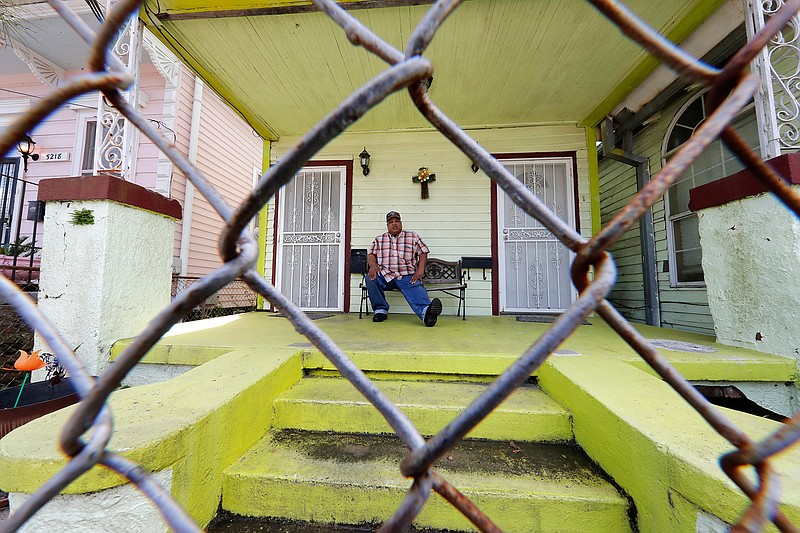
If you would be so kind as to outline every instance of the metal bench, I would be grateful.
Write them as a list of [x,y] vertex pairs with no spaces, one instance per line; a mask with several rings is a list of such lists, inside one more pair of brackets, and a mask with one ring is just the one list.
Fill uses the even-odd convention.
[[[462,316],[462,320],[466,320],[466,291],[467,285],[464,280],[464,275],[462,271],[461,261],[447,261],[429,257],[426,264],[425,273],[422,280],[428,293],[438,291],[458,299],[459,303],[457,316]],[[362,292],[359,313],[359,320],[364,314],[369,315],[368,296],[366,281],[366,266],[360,285]]]

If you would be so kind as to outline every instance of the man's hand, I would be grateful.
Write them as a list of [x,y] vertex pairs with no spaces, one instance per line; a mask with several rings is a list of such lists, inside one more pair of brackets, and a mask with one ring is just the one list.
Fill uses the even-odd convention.
[[418,270],[412,275],[411,280],[411,284],[416,284],[414,283],[420,282],[424,275],[424,271],[420,270]]
[[379,273],[380,269],[377,262],[377,257],[373,254],[369,254],[367,258],[368,269],[367,274],[370,280],[375,280]]
[[375,280],[380,271],[379,267],[375,264],[369,266],[368,275],[370,280]]

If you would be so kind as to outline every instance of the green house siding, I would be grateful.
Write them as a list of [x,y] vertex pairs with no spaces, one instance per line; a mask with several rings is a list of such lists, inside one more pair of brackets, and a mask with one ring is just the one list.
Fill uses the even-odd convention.
[[[608,298],[624,317],[637,322],[644,323],[644,303],[643,280],[641,262],[641,249],[639,235],[639,225],[637,224],[630,228],[614,246],[611,251],[618,268],[617,283]],[[636,180],[634,168],[608,159],[600,161],[599,169],[601,222],[605,226],[613,217],[630,199],[636,193]]]
[[[664,201],[660,200],[653,207],[654,230],[659,303],[662,327],[672,328],[714,335],[714,328],[708,305],[705,287],[671,287],[669,273],[669,259]],[[638,224],[631,227],[611,250],[619,268],[618,282],[608,298],[625,317],[635,322],[644,323],[644,297],[641,258],[642,252]],[[636,193],[636,178],[634,168],[605,158],[599,164],[601,221],[605,225]],[[661,118],[649,124],[634,136],[634,153],[648,158],[651,177],[656,175],[662,168],[661,149],[663,140],[671,121],[686,98],[671,104],[661,112]]]

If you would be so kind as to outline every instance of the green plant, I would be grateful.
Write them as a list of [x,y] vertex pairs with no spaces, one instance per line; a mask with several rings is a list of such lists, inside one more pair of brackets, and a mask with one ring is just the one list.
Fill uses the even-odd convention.
[[89,225],[94,224],[95,220],[94,221],[93,211],[90,209],[81,209],[73,211],[72,223],[76,225]]
[[0,0],[0,38],[6,40],[10,35],[14,33],[19,24],[19,19],[12,9],[14,7],[11,0]]
[[21,44],[30,33],[30,27],[39,27],[19,15],[17,8],[19,7],[14,0],[0,0],[0,41],[3,41],[6,46],[10,46],[13,49],[16,45]]
[[27,236],[22,236],[17,238],[15,242],[2,245],[0,245],[0,253],[7,256],[26,257],[32,256],[35,251],[32,244],[26,242],[29,237]]

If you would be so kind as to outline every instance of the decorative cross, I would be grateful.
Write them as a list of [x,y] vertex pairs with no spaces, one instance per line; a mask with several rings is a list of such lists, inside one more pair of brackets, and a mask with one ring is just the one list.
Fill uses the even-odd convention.
[[415,183],[421,183],[421,199],[429,199],[429,182],[436,181],[436,175],[430,172],[427,167],[420,167],[416,176],[412,176],[412,181]]

